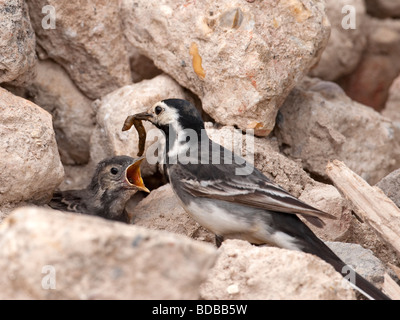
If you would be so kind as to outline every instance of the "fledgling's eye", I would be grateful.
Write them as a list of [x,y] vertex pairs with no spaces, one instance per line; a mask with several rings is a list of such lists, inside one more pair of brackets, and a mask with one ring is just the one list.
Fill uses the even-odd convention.
[[118,174],[119,171],[118,168],[112,167],[110,170],[111,174],[115,175]]
[[163,109],[161,108],[163,107],[157,106],[156,105],[155,110],[156,115],[159,115],[162,111]]

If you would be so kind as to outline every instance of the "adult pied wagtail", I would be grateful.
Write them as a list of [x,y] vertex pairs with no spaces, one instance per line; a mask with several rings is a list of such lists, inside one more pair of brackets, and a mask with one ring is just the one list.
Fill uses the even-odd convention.
[[[313,223],[321,226],[323,217],[330,218],[334,217],[299,200],[290,194],[240,157],[209,139],[205,133],[203,120],[197,110],[190,102],[179,99],[168,99],[157,103],[146,112],[133,115],[137,119],[150,121],[164,133],[166,138],[164,172],[178,198],[187,212],[202,225],[216,234],[217,239],[234,238],[246,240],[254,244],[268,244],[284,248],[302,251],[316,255],[332,265],[341,274],[345,263],[322,242],[299,218],[297,214],[301,215]],[[389,299],[384,294],[361,276],[356,273],[354,287],[370,299]],[[246,166],[251,168],[246,175],[237,175]],[[197,152],[192,152],[194,142]],[[197,139],[190,141],[193,134]],[[217,164],[213,159],[221,159]],[[230,155],[230,160],[226,161],[227,155]],[[242,161],[232,161],[239,158]]]
[[99,216],[106,219],[119,221],[129,223],[131,219],[125,210],[125,206],[130,197],[139,190],[149,192],[143,182],[140,172],[140,165],[144,158],[135,159],[128,156],[115,156],[104,160],[98,163],[94,174],[90,183],[86,189],[80,190],[56,191],[48,206],[58,210],[81,213]]

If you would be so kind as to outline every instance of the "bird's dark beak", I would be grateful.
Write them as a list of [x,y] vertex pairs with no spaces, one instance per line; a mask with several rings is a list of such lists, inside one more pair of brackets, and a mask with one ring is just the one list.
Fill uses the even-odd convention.
[[150,193],[150,192],[144,184],[142,177],[141,178],[140,167],[141,163],[144,159],[144,157],[142,157],[137,160],[127,168],[125,173],[126,179],[129,185],[134,186],[135,186],[140,190]]
[[143,113],[138,113],[134,115],[132,115],[136,118],[134,119],[141,120],[146,120],[152,122],[153,116],[151,113],[145,112],[141,112]]

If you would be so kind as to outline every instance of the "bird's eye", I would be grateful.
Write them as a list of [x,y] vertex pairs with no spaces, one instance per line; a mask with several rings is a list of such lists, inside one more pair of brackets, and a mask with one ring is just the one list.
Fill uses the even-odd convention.
[[115,175],[118,174],[119,170],[117,168],[113,167],[112,167],[110,171],[111,173],[111,174]]
[[161,108],[163,107],[157,106],[156,105],[155,110],[156,115],[159,115],[162,111],[163,109]]

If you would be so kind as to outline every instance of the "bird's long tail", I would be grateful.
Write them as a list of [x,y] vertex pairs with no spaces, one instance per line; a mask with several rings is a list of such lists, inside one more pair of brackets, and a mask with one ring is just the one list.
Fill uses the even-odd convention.
[[310,231],[309,238],[306,245],[303,251],[309,253],[316,255],[330,264],[334,267],[336,271],[340,273],[345,279],[349,281],[350,286],[351,286],[362,294],[362,295],[371,300],[390,300],[390,298],[368,281],[360,275],[354,271],[351,267],[347,265],[327,246],[318,238]]
[[390,300],[390,298],[363,277],[355,272],[351,267],[347,265],[321,240],[319,239],[307,225],[303,223],[297,215],[280,213],[274,212],[273,219],[273,225],[281,231],[295,238],[300,250],[317,256],[333,266],[335,270],[341,274],[345,279],[349,281],[349,284],[367,298],[374,300]]

